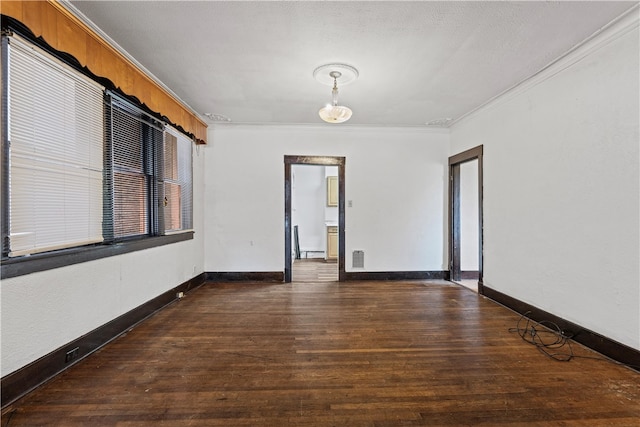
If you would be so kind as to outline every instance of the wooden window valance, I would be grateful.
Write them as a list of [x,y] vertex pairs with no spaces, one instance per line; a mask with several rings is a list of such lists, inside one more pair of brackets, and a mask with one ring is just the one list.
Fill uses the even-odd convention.
[[205,144],[207,139],[207,125],[194,113],[147,75],[134,64],[60,4],[54,1],[9,1],[1,0],[0,5],[1,14],[17,20],[29,29],[36,37],[40,37],[51,47],[72,56],[83,66],[97,76],[106,78],[117,88],[125,94],[135,97],[149,109],[165,117],[172,123],[194,136],[196,143]]

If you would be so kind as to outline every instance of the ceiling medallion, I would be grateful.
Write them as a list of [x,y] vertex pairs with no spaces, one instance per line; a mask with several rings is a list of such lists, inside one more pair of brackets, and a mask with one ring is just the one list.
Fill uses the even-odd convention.
[[428,126],[437,127],[447,127],[453,122],[453,118],[438,118],[440,119],[435,119],[424,123]]
[[330,63],[318,67],[313,71],[313,75],[316,80],[321,83],[329,86],[333,86],[335,80],[331,76],[331,71],[336,71],[340,73],[340,84],[343,86],[355,81],[359,76],[358,70],[354,67],[350,65],[342,63]]
[[213,122],[231,122],[231,119],[221,114],[205,113],[202,114],[209,120]]

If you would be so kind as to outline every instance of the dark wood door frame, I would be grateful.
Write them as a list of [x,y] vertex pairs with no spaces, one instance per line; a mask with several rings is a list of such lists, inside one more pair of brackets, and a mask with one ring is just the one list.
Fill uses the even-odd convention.
[[484,294],[483,283],[483,146],[481,145],[457,154],[449,158],[449,265],[450,281],[460,280],[461,273],[460,258],[460,165],[478,159],[478,245],[479,257],[478,294]]
[[302,156],[284,155],[284,172],[285,210],[284,220],[285,238],[285,255],[284,282],[292,282],[292,224],[291,224],[292,212],[291,165],[297,164],[327,166],[338,166],[338,236],[339,240],[338,245],[338,280],[343,282],[346,278],[345,265],[345,167],[346,157],[322,156]]

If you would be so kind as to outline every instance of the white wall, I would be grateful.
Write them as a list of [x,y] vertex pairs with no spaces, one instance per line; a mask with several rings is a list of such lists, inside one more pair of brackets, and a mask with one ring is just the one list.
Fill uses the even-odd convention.
[[640,260],[639,91],[639,48],[637,9],[635,15],[603,33],[525,84],[453,126],[451,155],[483,143],[484,149],[484,276],[485,285],[585,327],[636,349],[640,348]]
[[326,192],[325,167],[316,165],[292,165],[292,226],[298,225],[300,251],[324,251],[325,218]]
[[471,161],[460,164],[460,167],[460,267],[462,271],[479,271],[479,205],[478,182],[478,159]]
[[203,259],[202,206],[204,150],[200,147],[194,153],[194,239],[141,251],[2,280],[1,309],[1,376],[6,375],[43,356],[203,272]]
[[445,269],[446,181],[449,131],[418,128],[363,128],[337,125],[281,126],[245,126],[232,124],[217,126],[210,130],[205,169],[206,194],[205,199],[205,271],[284,271],[284,155],[321,155],[346,157],[345,191],[347,200],[353,200],[353,208],[346,208],[346,270],[351,271],[351,252],[355,249],[365,250],[365,263],[368,271],[412,271]]

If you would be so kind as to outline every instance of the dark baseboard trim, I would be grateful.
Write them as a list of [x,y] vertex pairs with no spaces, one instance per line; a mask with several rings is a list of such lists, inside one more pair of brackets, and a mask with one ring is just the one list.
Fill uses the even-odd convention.
[[[1,404],[3,409],[39,386],[43,384],[78,362],[146,319],[162,308],[178,299],[177,294],[181,292],[185,293],[196,288],[205,283],[205,274],[203,273],[162,294],[65,345],[16,371],[9,374],[1,379]],[[77,347],[77,357],[72,362],[65,362],[66,354]]]
[[479,271],[461,271],[460,274],[460,279],[463,280],[478,280],[479,276]]
[[555,323],[568,335],[575,341],[603,355],[620,363],[628,366],[636,371],[640,371],[640,351],[632,348],[552,314],[505,294],[483,285],[483,295],[520,314],[528,313],[527,317],[537,322],[543,321],[549,321]]
[[284,282],[284,272],[206,272],[206,282],[228,282],[251,281],[276,282]]
[[[345,281],[357,281],[376,280],[380,281],[405,280],[448,280],[449,275],[449,271],[400,271],[396,272],[345,272]],[[284,282],[284,272],[206,272],[206,282],[233,282],[250,281],[273,282]]]
[[345,281],[360,281],[373,280],[382,281],[405,280],[448,280],[449,275],[449,271],[396,271],[394,272],[346,272],[345,277]]

